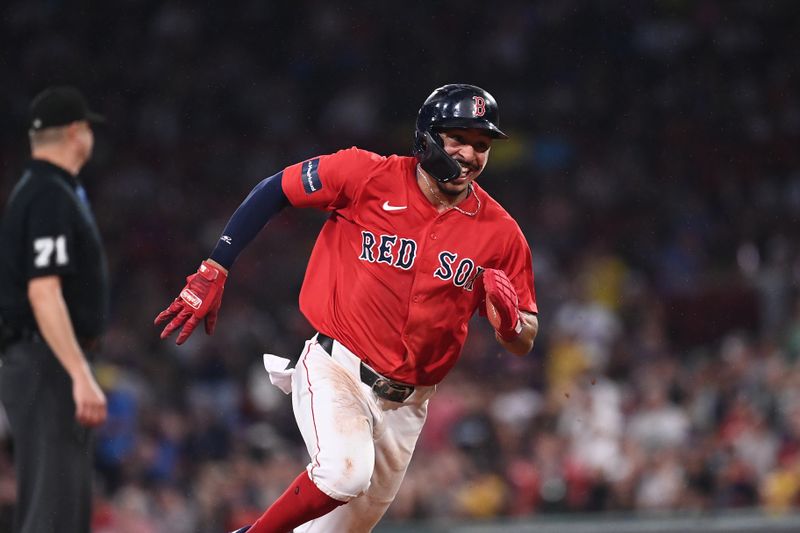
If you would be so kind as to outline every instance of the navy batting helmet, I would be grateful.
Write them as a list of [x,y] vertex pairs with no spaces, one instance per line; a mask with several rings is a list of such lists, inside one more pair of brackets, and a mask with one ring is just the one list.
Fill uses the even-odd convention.
[[507,137],[499,128],[499,114],[496,101],[488,92],[476,86],[465,84],[448,84],[437,89],[428,97],[419,110],[417,119],[413,152],[424,170],[439,181],[446,182],[458,177],[461,172],[460,165],[444,151],[442,139],[437,135],[432,135],[437,131],[450,128],[473,128],[485,130],[493,138],[506,139]]

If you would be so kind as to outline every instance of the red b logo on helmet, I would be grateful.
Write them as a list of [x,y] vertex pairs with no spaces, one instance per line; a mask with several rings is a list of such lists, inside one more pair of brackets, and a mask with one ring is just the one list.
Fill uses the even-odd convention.
[[486,111],[486,106],[484,97],[479,96],[473,96],[474,104],[474,114],[476,117],[480,117],[484,115]]

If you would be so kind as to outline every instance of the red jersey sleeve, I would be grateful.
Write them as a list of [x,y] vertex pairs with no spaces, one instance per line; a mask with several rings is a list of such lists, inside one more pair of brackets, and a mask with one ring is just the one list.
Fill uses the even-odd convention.
[[534,285],[534,276],[532,264],[532,257],[530,248],[522,233],[519,229],[508,245],[501,268],[515,287],[519,300],[519,306],[520,310],[538,314]]
[[371,169],[382,161],[384,157],[354,147],[331,154],[319,156],[284,168],[282,180],[282,189],[293,207],[314,207],[329,211],[342,208],[350,204],[356,197],[370,174]]

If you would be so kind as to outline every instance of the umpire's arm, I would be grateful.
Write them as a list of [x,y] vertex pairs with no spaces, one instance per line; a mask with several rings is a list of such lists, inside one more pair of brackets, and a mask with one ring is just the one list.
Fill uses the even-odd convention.
[[56,275],[31,278],[28,283],[28,297],[39,331],[47,344],[71,378],[73,386],[73,396],[76,406],[76,419],[84,426],[97,426],[104,422],[107,414],[106,399],[102,391],[96,382],[77,340],[62,291],[60,277]]

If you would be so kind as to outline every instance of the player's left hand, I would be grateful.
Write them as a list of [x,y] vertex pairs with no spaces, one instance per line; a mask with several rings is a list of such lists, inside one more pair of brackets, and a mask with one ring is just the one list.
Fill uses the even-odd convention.
[[520,317],[518,296],[508,277],[502,270],[492,269],[485,269],[482,275],[486,297],[486,312],[488,320],[502,339],[510,342],[517,338],[522,330],[522,323]]
[[197,272],[187,277],[187,284],[178,296],[167,309],[161,312],[154,321],[155,325],[160,325],[169,321],[159,337],[164,340],[177,329],[183,327],[175,343],[180,345],[189,337],[201,320],[205,319],[205,331],[210,335],[214,331],[220,306],[227,273],[222,267],[209,261],[203,261]]

